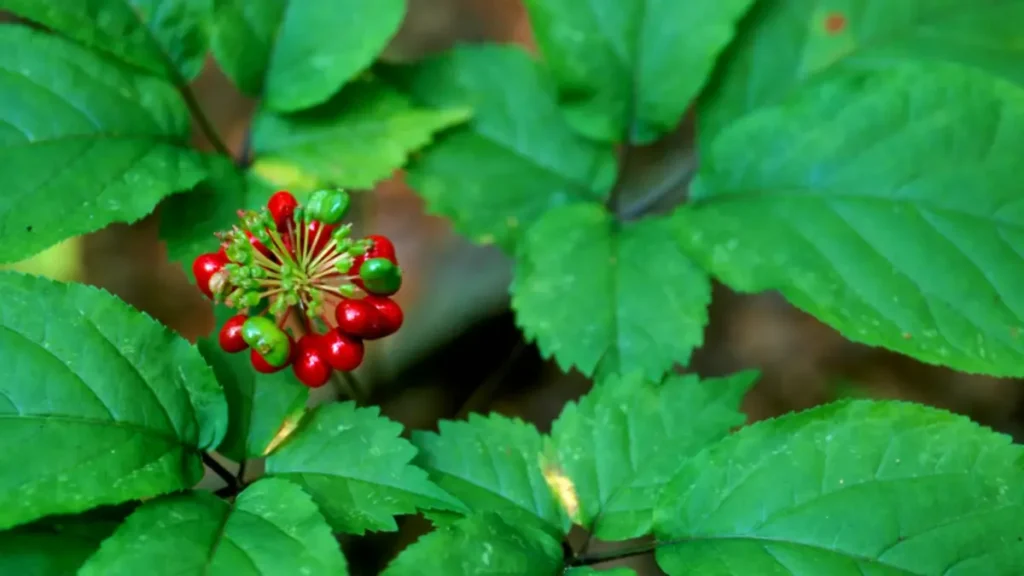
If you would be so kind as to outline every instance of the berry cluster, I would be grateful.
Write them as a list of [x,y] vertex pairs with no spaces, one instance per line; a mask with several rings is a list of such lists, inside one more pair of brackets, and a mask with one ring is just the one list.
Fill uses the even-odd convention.
[[[325,385],[333,370],[352,371],[360,365],[364,356],[363,341],[381,338],[397,332],[403,322],[403,311],[390,297],[400,289],[402,277],[393,245],[386,237],[372,235],[360,240],[351,239],[351,224],[339,224],[351,201],[343,190],[323,190],[312,194],[305,206],[300,206],[292,194],[282,190],[271,197],[266,208],[239,212],[240,223],[227,232],[216,234],[222,245],[218,251],[197,256],[192,268],[198,287],[207,297],[240,311],[220,328],[219,345],[230,354],[250,349],[250,359],[257,372],[272,373],[291,365],[297,378],[310,388]],[[297,340],[286,325],[294,313],[304,333]]]

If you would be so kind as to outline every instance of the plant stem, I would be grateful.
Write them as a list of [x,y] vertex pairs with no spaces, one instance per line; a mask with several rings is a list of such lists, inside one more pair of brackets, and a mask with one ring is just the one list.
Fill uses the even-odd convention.
[[239,468],[237,474],[235,475],[237,482],[241,485],[245,485],[245,476],[247,461],[243,458],[239,464]]
[[206,466],[207,466],[226,482],[228,486],[236,490],[237,490],[239,483],[235,476],[206,452],[202,452],[202,460]]
[[232,158],[232,154],[220,137],[212,123],[203,111],[190,87],[183,81],[179,83],[180,87],[180,92],[188,108],[198,124],[200,129],[216,150],[219,153],[229,158]]
[[604,553],[586,554],[582,554],[574,558],[566,564],[571,567],[589,566],[635,556],[648,554],[654,551],[659,543],[651,543],[639,547],[614,550]]
[[365,406],[368,402],[368,397],[364,394],[362,385],[359,383],[358,379],[349,372],[335,372],[331,375],[336,387],[351,398],[355,402],[357,406]]

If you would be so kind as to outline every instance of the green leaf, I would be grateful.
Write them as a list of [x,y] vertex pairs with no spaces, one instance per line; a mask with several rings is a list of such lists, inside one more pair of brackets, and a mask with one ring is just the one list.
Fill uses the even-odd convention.
[[0,26],[0,67],[8,71],[0,76],[3,104],[0,108],[0,165],[7,167],[0,175],[0,238],[0,263],[17,261],[70,237],[95,231],[113,222],[132,222],[150,213],[163,196],[194,186],[205,174],[198,155],[184,147],[189,131],[189,116],[173,86],[153,77],[136,75],[66,40],[19,26]]
[[543,438],[532,424],[494,414],[486,417],[470,413],[467,421],[440,421],[439,426],[440,434],[416,431],[411,438],[421,453],[415,462],[428,471],[432,480],[475,512],[498,512],[515,525],[534,525],[558,536],[566,535],[570,527],[569,519],[556,500],[543,475],[541,465]]
[[380,416],[378,407],[358,408],[351,402],[319,406],[307,415],[290,437],[266,459],[266,474],[291,480],[301,486],[311,495],[336,532],[363,534],[366,530],[387,531],[397,530],[394,515],[412,513],[418,508],[433,508],[443,510],[463,510],[461,504],[428,480],[426,472],[409,464],[417,452],[412,445],[400,437],[401,425]]
[[[263,110],[257,117],[253,129],[253,147],[257,157],[253,170],[259,173],[281,172],[298,172],[309,189],[333,186],[362,189],[372,188],[376,183],[389,177],[406,162],[409,154],[428,144],[434,133],[464,121],[469,115],[469,110],[456,108],[437,110],[418,108],[408,97],[380,82],[371,79],[352,83],[324,105],[292,115],[283,115]],[[281,186],[290,186],[290,182],[280,181]]]
[[215,313],[217,330],[212,334],[198,341],[197,346],[215,373],[224,390],[227,401],[229,418],[227,432],[216,451],[236,461],[263,456],[285,421],[303,409],[309,397],[309,389],[298,382],[290,369],[272,374],[260,374],[253,369],[248,352],[230,354],[221,349],[218,342],[219,326],[238,312],[223,306],[216,306]]
[[[717,80],[708,91],[700,109],[702,135],[711,138],[732,121],[761,107],[780,103],[796,91],[832,74],[866,68],[884,69],[902,62],[956,62],[1008,78],[1024,85],[1024,69],[1020,65],[1024,52],[1017,23],[1024,21],[1024,3],[1016,0],[901,0],[897,8],[890,0],[847,0],[828,4],[814,0],[776,0],[757,2],[743,26],[736,42],[723,58]],[[837,33],[829,33],[829,20],[844,23]]]
[[90,49],[99,51],[116,59],[178,84],[183,84],[195,78],[202,69],[209,44],[208,28],[212,14],[212,0],[0,0],[0,9],[8,10],[79,42]]
[[104,504],[111,504],[191,487],[204,474],[199,451],[214,448],[223,437],[227,416],[225,401],[212,372],[192,345],[149,317],[102,290],[76,284],[64,284],[11,272],[0,273],[0,293],[5,297],[0,311],[0,365],[7,367],[0,385],[0,529],[52,514],[73,513]]
[[140,574],[191,576],[218,574],[345,576],[348,572],[345,559],[327,524],[312,501],[300,488],[282,480],[262,479],[247,488],[231,503],[219,499],[207,492],[193,492],[161,498],[144,504],[102,546],[99,552],[89,560],[78,574],[82,576],[134,576]]
[[912,403],[849,401],[757,423],[730,436],[688,462],[665,491],[655,515],[656,536],[664,543],[657,552],[658,563],[669,575],[736,576],[759,575],[902,576],[906,575],[1009,576],[1020,574],[1024,564],[1024,548],[1020,519],[1024,509],[1024,451],[1009,438],[974,424],[964,417]]
[[692,203],[677,214],[680,237],[696,258],[724,282],[740,291],[780,290],[791,302],[839,330],[852,340],[895,350],[925,361],[966,371],[1008,376],[1024,374],[1024,277],[1019,274],[1024,252],[1024,213],[1018,174],[1024,142],[1024,89],[966,68],[932,65],[927,68],[895,67],[886,72],[849,76],[824,83],[784,105],[754,114],[726,131],[703,156],[701,171],[691,190]]
[[578,567],[569,569],[564,574],[564,576],[637,576],[637,574],[633,569],[626,567],[619,567],[604,569],[597,569],[590,567]]
[[102,541],[111,534],[130,511],[129,507],[122,506],[111,509],[95,509],[77,516],[55,516],[0,533],[0,573],[21,576],[64,576],[77,573],[78,568],[99,548]]
[[675,128],[690,104],[706,83],[719,54],[733,38],[735,23],[749,8],[753,0],[650,0],[601,2],[584,7],[572,0],[526,0],[535,38],[558,82],[561,99],[570,121],[578,130],[594,138],[611,142],[649,143]]
[[700,380],[694,376],[672,376],[662,383],[654,383],[634,377],[615,377],[600,383],[577,404],[569,403],[552,426],[551,438],[559,467],[572,483],[579,509],[574,521],[602,540],[623,540],[641,537],[650,533],[655,505],[665,485],[685,462],[703,448],[725,436],[732,428],[743,424],[746,418],[739,410],[741,400],[756,380],[756,372],[742,372],[727,378]]
[[321,104],[370,66],[396,33],[406,12],[405,0],[270,0],[222,0],[216,9],[212,48],[217,61],[242,92],[252,96],[262,96],[264,106],[274,111],[291,112]]
[[658,380],[677,363],[686,364],[693,349],[702,342],[711,290],[710,279],[679,250],[669,220],[653,218],[621,225],[602,207],[596,204],[580,204],[551,210],[528,232],[519,250],[512,288],[512,303],[518,324],[527,336],[535,340],[546,357],[553,356],[563,371],[574,367],[586,375],[641,372],[647,378]]
[[556,576],[562,573],[562,550],[559,542],[546,533],[528,526],[508,521],[498,514],[484,513],[469,516],[424,536],[394,559],[381,576],[420,576],[425,574],[451,576]]
[[441,109],[470,107],[474,116],[465,127],[451,131],[415,158],[407,169],[407,181],[426,201],[430,211],[449,218],[460,232],[481,243],[495,242],[510,250],[520,234],[549,209],[571,203],[604,199],[614,183],[617,169],[612,149],[585,139],[569,126],[557,106],[555,89],[541,67],[519,48],[508,46],[463,46],[413,66],[385,70],[386,75],[404,86],[420,101]]

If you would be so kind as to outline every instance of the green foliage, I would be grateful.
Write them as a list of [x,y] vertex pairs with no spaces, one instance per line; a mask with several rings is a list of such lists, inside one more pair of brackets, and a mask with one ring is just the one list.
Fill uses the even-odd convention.
[[536,339],[543,354],[553,357],[564,370],[574,367],[584,374],[604,376],[639,371],[649,378],[658,379],[676,363],[686,364],[693,349],[702,342],[711,290],[710,279],[681,252],[668,221],[655,219],[626,224],[617,223],[603,207],[595,204],[578,204],[549,211],[528,233],[519,248],[511,301],[517,313],[517,322],[527,336]]
[[0,383],[0,527],[6,528],[52,514],[70,513],[191,487],[203,474],[199,450],[211,449],[221,441],[226,425],[226,408],[222,392],[198,352],[182,338],[103,291],[81,285],[59,283],[7,271],[0,274],[0,289],[5,301],[0,310],[0,364],[6,367],[5,377]]
[[706,267],[734,288],[745,291],[780,289],[792,302],[835,327],[854,340],[910,354],[919,359],[967,371],[1004,375],[1023,375],[1024,282],[1018,272],[1023,237],[1018,173],[1024,141],[1024,91],[1004,81],[966,68],[934,65],[927,68],[904,66],[866,74],[849,74],[822,82],[777,107],[762,110],[727,128],[706,152],[700,175],[692,190],[693,204],[683,207],[678,218],[681,239]]
[[0,77],[0,91],[4,96],[4,106],[0,107],[0,164],[6,167],[0,176],[0,237],[0,262],[11,262],[27,257],[71,236],[97,230],[113,222],[132,222],[148,214],[162,197],[195,185],[205,174],[198,154],[182,146],[188,137],[189,121],[186,109],[173,85],[154,77],[140,75],[68,41],[23,27],[3,24],[0,28],[0,66],[7,71]]
[[479,242],[494,243],[511,250],[520,234],[549,209],[571,203],[604,199],[614,182],[616,172],[613,151],[586,140],[571,129],[558,108],[554,86],[543,70],[521,48],[486,46],[462,46],[414,66],[381,70],[383,74],[405,88],[420,101],[440,109],[470,107],[473,111],[473,118],[466,126],[451,131],[409,164],[407,180],[426,201],[430,211],[448,217],[459,231]]
[[212,46],[216,60],[242,91],[252,96],[262,96],[264,105],[269,109],[282,112],[292,112],[324,103],[346,83],[368,68],[396,32],[405,13],[405,0],[377,0],[368,3],[362,0],[224,0],[216,9]]
[[311,576],[344,576],[348,574],[346,562],[327,524],[309,497],[299,488],[283,480],[265,479],[252,484],[231,504],[202,491],[165,497],[143,504],[78,572],[82,576],[109,576],[151,574],[154,567],[159,567],[159,573],[185,576],[215,574],[307,574]]
[[670,575],[744,576],[749,574],[778,575],[967,575],[1008,576],[1019,574],[1024,558],[1020,518],[1024,510],[1024,452],[1007,437],[978,426],[963,417],[909,403],[847,401],[755,424],[729,437],[687,462],[663,494],[655,515],[655,534],[663,544],[656,553],[659,564]]
[[10,11],[79,42],[85,46],[150,73],[180,84],[195,78],[201,70],[209,43],[208,31],[214,0],[0,0],[0,9]]
[[303,188],[339,187],[367,189],[390,175],[404,164],[410,154],[428,143],[435,132],[464,121],[468,116],[468,109],[435,110],[419,108],[405,95],[375,79],[355,81],[329,101],[315,108],[291,115],[274,114],[266,111],[257,116],[252,132],[253,146],[258,158],[253,170],[259,173],[269,173],[284,164],[284,172],[295,171],[301,175],[298,184]]
[[601,570],[589,567],[579,567],[566,570],[563,576],[637,576],[636,572],[630,568],[623,567],[619,567]]
[[551,440],[559,467],[573,484],[580,506],[574,521],[602,540],[625,540],[650,534],[653,508],[665,485],[684,462],[706,446],[725,436],[730,429],[744,423],[746,417],[739,412],[739,403],[755,381],[756,373],[744,372],[722,379],[700,380],[693,376],[671,377],[660,383],[647,382],[637,377],[615,378],[603,382],[576,404],[569,403],[552,426]]
[[735,21],[746,12],[754,0],[647,0],[597,3],[585,7],[571,0],[526,0],[535,36],[558,83],[560,98],[572,125],[581,132],[596,139],[614,142],[650,143],[676,127],[686,109],[705,83],[719,54],[733,38]]
[[0,532],[0,573],[21,576],[63,576],[76,573],[79,567],[97,550],[104,539],[110,536],[131,510],[127,507],[119,506],[108,509],[100,508],[78,516],[54,516],[4,532]]
[[496,512],[516,526],[536,526],[560,537],[567,533],[570,526],[569,519],[557,502],[545,481],[540,464],[544,439],[532,424],[494,414],[487,417],[471,414],[467,422],[440,421],[440,434],[421,432],[414,433],[412,440],[420,451],[416,463],[430,473],[431,479],[474,511]]
[[[253,370],[247,353],[229,354],[218,345],[217,333],[199,340],[197,345],[204,358],[212,368],[224,390],[228,408],[228,427],[224,437],[217,450],[224,455],[236,461],[263,456],[286,420],[302,411],[309,397],[309,389],[297,382],[289,370],[271,374],[261,374]],[[225,307],[218,307],[215,311],[215,320],[219,327],[236,312]]]
[[562,549],[558,542],[545,532],[530,526],[507,521],[502,515],[489,513],[471,515],[451,525],[442,527],[424,537],[401,553],[383,572],[383,576],[417,576],[425,574],[452,576],[556,576],[562,570]]
[[397,529],[394,515],[412,513],[418,508],[446,510],[462,510],[461,504],[428,480],[426,473],[409,464],[417,450],[407,441],[399,437],[401,426],[380,416],[378,408],[356,408],[353,402],[319,406],[307,415],[289,438],[266,459],[267,475],[291,480],[310,494],[335,531],[356,534],[371,530],[384,531]]

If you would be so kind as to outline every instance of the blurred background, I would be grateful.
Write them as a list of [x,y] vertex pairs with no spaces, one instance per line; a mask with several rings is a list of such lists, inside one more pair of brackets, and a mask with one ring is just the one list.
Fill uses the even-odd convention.
[[[585,393],[591,384],[578,374],[563,374],[521,338],[509,308],[510,261],[495,248],[474,246],[454,234],[444,220],[425,214],[423,204],[398,175],[358,197],[354,212],[358,228],[393,238],[405,273],[405,283],[397,298],[406,311],[406,326],[395,336],[373,344],[357,377],[386,415],[410,428],[435,428],[439,419],[459,418],[470,412],[495,411],[529,420],[546,432],[565,403]],[[1020,440],[1024,429],[1024,389],[1013,381],[961,374],[929,366],[880,350],[852,344],[773,294],[738,295],[716,285],[705,343],[686,370],[713,377],[752,367],[762,371],[762,378],[744,405],[751,422],[849,395],[913,400],[960,412]],[[157,236],[159,209],[153,216],[132,225],[120,225],[65,243],[17,267],[27,270],[102,286],[193,340],[213,330],[211,306],[195,289],[180,266],[168,262]],[[410,10],[402,29],[383,57],[389,61],[408,61],[462,42],[494,41],[532,46],[530,27],[519,0],[409,0]],[[623,197],[637,212],[664,211],[682,198],[698,161],[692,147],[692,118],[685,119],[676,134],[655,145],[631,151]],[[211,62],[193,86],[198,99],[232,150],[240,155],[255,103],[241,96]],[[353,574],[375,574],[399,550],[429,527],[423,520],[408,517],[398,533],[376,534],[345,543]],[[623,561],[643,574],[660,574],[650,557]],[[330,399],[335,392],[329,386],[317,391],[317,402]],[[592,542],[591,552],[608,547]],[[210,148],[197,135],[196,146]]]

